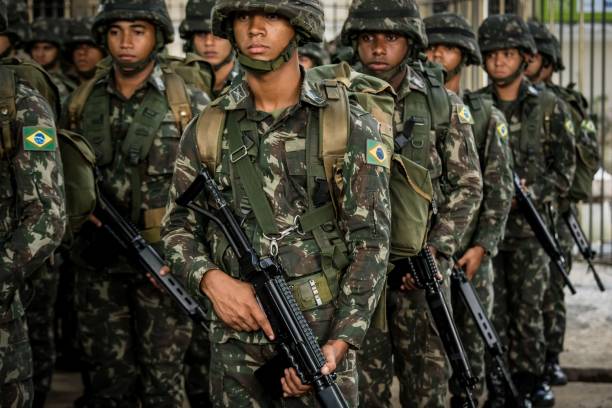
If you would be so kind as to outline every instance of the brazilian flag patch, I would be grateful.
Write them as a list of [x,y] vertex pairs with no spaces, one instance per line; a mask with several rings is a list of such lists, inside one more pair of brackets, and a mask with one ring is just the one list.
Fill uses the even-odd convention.
[[591,120],[583,120],[581,124],[581,128],[588,132],[593,133],[597,132],[596,131],[596,128],[594,122]]
[[367,164],[370,164],[384,167],[388,169],[390,168],[390,156],[386,148],[383,143],[377,141],[372,139],[368,139],[367,142],[367,161],[366,159]]
[[460,123],[465,124],[474,124],[474,120],[470,110],[467,106],[463,105],[462,106],[458,106],[458,115]]
[[53,128],[31,127],[23,127],[23,140],[24,150],[29,151],[55,151],[57,147],[57,141],[56,130]]
[[574,125],[572,121],[568,119],[567,121],[566,119],[564,126],[567,132],[573,135],[575,132],[575,130]]
[[508,129],[506,125],[507,124],[501,123],[497,126],[496,131],[497,133],[500,138],[503,142],[506,142],[508,137]]

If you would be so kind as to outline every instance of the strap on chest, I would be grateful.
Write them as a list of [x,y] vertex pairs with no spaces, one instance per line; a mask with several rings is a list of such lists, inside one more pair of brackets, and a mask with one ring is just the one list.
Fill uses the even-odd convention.
[[0,67],[0,130],[1,134],[0,145],[0,159],[9,156],[16,147],[14,135],[12,133],[11,124],[16,117],[16,85],[14,73],[11,70]]

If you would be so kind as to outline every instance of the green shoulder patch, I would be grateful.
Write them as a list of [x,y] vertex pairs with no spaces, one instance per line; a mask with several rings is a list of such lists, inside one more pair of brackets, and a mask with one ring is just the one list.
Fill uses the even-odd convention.
[[470,110],[466,105],[458,105],[457,107],[457,111],[460,123],[466,124],[470,124],[470,125],[474,124],[474,120]]
[[366,153],[367,161],[366,159],[367,164],[375,165],[384,167],[388,169],[390,168],[390,155],[387,150],[387,149],[383,143],[372,139],[367,139],[367,146]]
[[31,126],[23,127],[23,145],[25,151],[55,151],[57,148],[57,137],[55,128],[47,128]]
[[575,130],[574,125],[572,120],[568,119],[565,122],[564,126],[567,132],[573,135],[574,133],[575,135]]
[[592,120],[586,119],[584,120],[583,120],[581,124],[581,128],[586,131],[591,133],[595,133],[596,132],[596,128],[594,123]]
[[505,123],[501,123],[497,126],[496,131],[499,137],[503,142],[507,142],[508,134],[508,129]]

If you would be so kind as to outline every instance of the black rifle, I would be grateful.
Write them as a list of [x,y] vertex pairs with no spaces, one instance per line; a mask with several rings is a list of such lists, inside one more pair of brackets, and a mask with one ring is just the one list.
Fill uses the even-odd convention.
[[[294,367],[302,383],[312,385],[318,401],[324,408],[349,407],[335,380],[335,374],[325,375],[321,374],[321,369],[325,363],[325,359],[310,326],[298,306],[291,290],[285,280],[282,266],[274,259],[270,257],[263,258],[258,255],[243,231],[238,220],[206,169],[202,169],[190,187],[176,200],[177,204],[188,208],[214,222],[222,231],[239,261],[241,278],[252,284],[258,301],[271,324],[279,354],[257,371],[255,375],[273,398],[280,398],[282,391],[280,380],[286,367]],[[193,199],[204,190],[214,202],[216,209],[211,212],[192,203]]]
[[483,340],[487,352],[491,358],[498,373],[503,379],[509,391],[514,402],[518,403],[519,399],[519,394],[515,385],[512,380],[510,372],[504,361],[504,356],[505,352],[498,335],[482,306],[480,300],[471,283],[467,278],[464,271],[457,265],[456,259],[452,258],[453,264],[451,277],[452,287],[455,292],[460,294],[462,300],[473,319],[477,325],[479,333]]
[[124,219],[103,194],[99,192],[98,197],[99,205],[95,215],[103,222],[103,227],[123,249],[132,254],[141,264],[146,272],[150,274],[165,291],[193,321],[199,324],[208,332],[205,312],[201,307],[188,293],[172,274],[160,275],[160,269],[166,265],[159,253],[144,239],[138,230],[131,223]]
[[591,244],[588,240],[578,220],[574,211],[571,208],[562,215],[581,254],[588,265],[587,271],[591,270],[594,278],[599,289],[603,292],[605,288],[592,262],[596,253],[592,249]]
[[520,180],[517,174],[514,174],[515,195],[518,206],[535,235],[540,244],[556,267],[557,271],[561,274],[565,284],[573,295],[576,291],[568,276],[565,258],[554,237],[553,237],[532,201],[530,196],[522,190]]
[[416,256],[403,259],[395,264],[402,273],[402,264],[406,261],[408,268],[414,279],[417,286],[425,290],[425,298],[452,369],[454,375],[466,392],[466,403],[465,408],[474,408],[478,405],[473,396],[474,389],[480,380],[473,376],[469,362],[452,315],[438,279],[439,271],[430,249],[426,247]]

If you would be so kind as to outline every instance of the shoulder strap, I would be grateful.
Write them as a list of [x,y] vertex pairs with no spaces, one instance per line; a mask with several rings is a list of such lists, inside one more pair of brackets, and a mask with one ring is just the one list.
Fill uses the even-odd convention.
[[218,107],[214,106],[208,106],[199,116],[196,123],[196,141],[201,161],[205,164],[210,172],[214,173],[218,164],[219,158],[221,151],[221,140],[225,126],[226,112]]
[[187,93],[185,81],[177,74],[169,68],[164,68],[164,77],[166,88],[166,94],[168,103],[174,117],[176,125],[181,134],[193,117],[190,101]]
[[429,86],[429,91],[427,94],[429,105],[431,109],[432,129],[434,130],[440,127],[449,126],[451,114],[451,108],[447,91],[444,86],[444,73],[440,70],[428,66],[423,69],[424,76]]
[[554,109],[556,102],[557,96],[552,92],[548,90],[543,90],[540,95],[541,111],[541,117],[540,122],[544,124],[544,128],[548,137],[550,137],[550,124],[551,118],[554,113]]
[[326,177],[329,183],[332,181],[333,173],[333,166],[338,160],[343,158],[348,144],[350,115],[349,110],[349,103],[347,91],[345,87],[340,85],[340,81],[329,79],[322,82],[322,86],[327,98],[327,106],[321,109],[320,116],[320,126],[319,139],[320,157],[323,162]]
[[11,131],[11,122],[13,122],[16,117],[16,105],[15,101],[16,95],[16,88],[15,75],[12,70],[0,67],[0,128],[2,137],[0,141],[0,158],[10,154],[15,147],[14,138]]
[[71,130],[76,130],[81,119],[87,100],[93,91],[95,85],[106,73],[107,75],[109,68],[98,68],[94,77],[80,85],[71,95],[67,109],[68,113],[68,125]]
[[465,92],[464,101],[468,106],[474,118],[474,123],[472,126],[477,149],[482,162],[483,155],[486,142],[486,137],[489,120],[492,113],[493,101],[481,94],[475,93],[471,93]]

